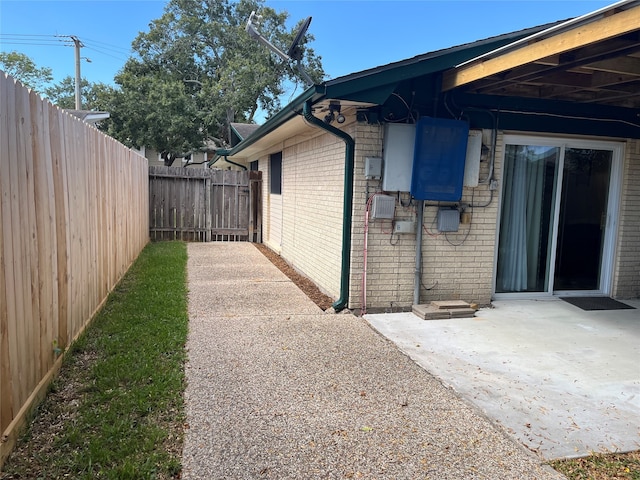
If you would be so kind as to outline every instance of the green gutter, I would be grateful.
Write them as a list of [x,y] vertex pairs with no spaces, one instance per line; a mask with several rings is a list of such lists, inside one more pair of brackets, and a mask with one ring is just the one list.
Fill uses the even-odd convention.
[[312,114],[311,101],[307,100],[304,104],[303,111],[304,118],[310,123],[342,139],[345,143],[344,189],[343,212],[342,247],[340,297],[332,306],[336,311],[340,311],[347,307],[349,296],[349,282],[351,261],[351,241],[352,219],[353,192],[355,142],[353,138],[345,132],[329,124],[323,122]]

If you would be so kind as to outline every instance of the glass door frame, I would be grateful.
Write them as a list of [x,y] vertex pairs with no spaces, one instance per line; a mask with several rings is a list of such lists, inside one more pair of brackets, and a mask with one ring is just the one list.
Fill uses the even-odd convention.
[[[624,143],[609,141],[577,138],[557,137],[548,137],[528,135],[505,134],[502,139],[501,166],[501,175],[504,171],[504,165],[507,145],[526,145],[556,147],[560,149],[560,154],[556,184],[557,193],[554,197],[551,254],[549,269],[549,288],[542,292],[528,292],[496,293],[498,254],[500,238],[500,231],[504,189],[502,184],[498,187],[500,191],[500,201],[496,219],[496,240],[494,252],[494,263],[492,285],[492,299],[518,299],[563,296],[610,295],[612,289],[616,241],[618,228],[624,152]],[[562,196],[561,188],[563,179],[565,152],[566,148],[581,148],[599,150],[608,150],[612,152],[610,177],[604,240],[600,268],[600,280],[599,288],[595,290],[581,290],[559,291],[553,289],[560,208],[560,204]]]

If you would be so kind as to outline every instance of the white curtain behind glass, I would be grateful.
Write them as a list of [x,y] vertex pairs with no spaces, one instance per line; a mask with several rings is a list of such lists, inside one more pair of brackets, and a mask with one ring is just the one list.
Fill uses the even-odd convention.
[[507,145],[505,154],[503,199],[501,221],[497,282],[497,292],[519,292],[535,289],[539,275],[541,248],[546,248],[546,242],[542,242],[541,235],[542,224],[543,196],[545,185],[545,164],[551,156],[554,161],[557,157],[557,148],[536,146]]

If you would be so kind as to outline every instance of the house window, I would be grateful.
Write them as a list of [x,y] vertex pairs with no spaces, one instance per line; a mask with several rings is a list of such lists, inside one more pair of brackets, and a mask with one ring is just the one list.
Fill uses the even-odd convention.
[[252,171],[258,171],[259,167],[259,161],[257,160],[250,162],[249,166],[249,170]]
[[282,191],[282,152],[278,152],[278,153],[270,155],[269,171],[270,183],[270,193],[280,195]]

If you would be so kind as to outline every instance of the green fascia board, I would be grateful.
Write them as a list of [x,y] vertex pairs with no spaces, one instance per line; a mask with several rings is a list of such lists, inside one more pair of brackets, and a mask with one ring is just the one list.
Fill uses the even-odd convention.
[[452,47],[416,56],[408,59],[356,73],[325,82],[327,89],[327,98],[342,98],[349,99],[358,92],[377,91],[384,86],[396,85],[400,82],[447,70],[467,61],[519,40],[561,22],[554,22],[553,24],[549,24],[470,43]]
[[243,137],[233,125],[230,125],[230,128],[232,132],[236,135],[236,137],[242,141],[244,139]]
[[379,105],[383,104],[396,89],[398,84],[396,82],[383,85],[370,87],[372,88],[356,89],[351,91],[343,92],[332,89],[327,89],[328,93],[327,98],[338,100],[347,100],[355,102],[361,102]]
[[243,138],[241,136],[237,130],[233,125],[234,124],[230,124],[230,128],[239,138]]
[[327,85],[328,98],[345,99],[353,99],[354,95],[358,95],[362,101],[381,104],[386,100],[388,96],[373,102],[374,98],[369,99],[365,97],[365,93],[387,91],[393,92],[397,85],[401,82],[441,72],[449,69],[462,62],[497,48],[494,44],[493,48],[485,49],[472,48],[463,52],[456,52],[423,60],[417,63],[397,66],[391,69],[384,69],[350,81]]

